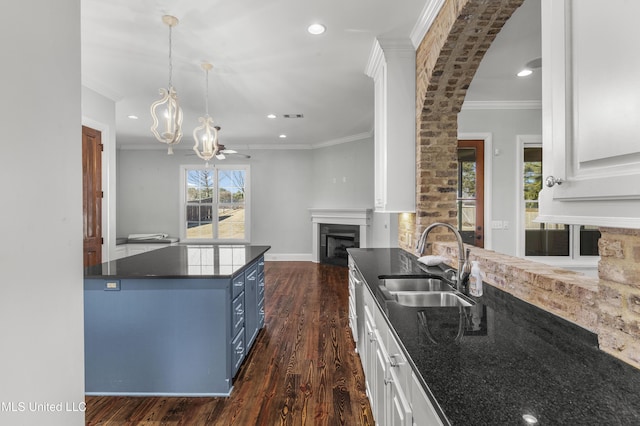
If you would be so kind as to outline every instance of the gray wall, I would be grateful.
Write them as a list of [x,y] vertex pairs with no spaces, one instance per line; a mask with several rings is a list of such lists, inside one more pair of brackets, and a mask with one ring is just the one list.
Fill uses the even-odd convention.
[[[458,133],[491,133],[494,152],[497,148],[500,153],[492,156],[492,190],[493,198],[491,202],[492,220],[509,221],[509,230],[492,230],[492,249],[498,252],[515,256],[517,232],[516,225],[516,178],[517,174],[516,163],[520,154],[517,149],[516,139],[518,135],[541,135],[541,109],[479,110],[462,110],[458,117]],[[486,221],[485,225],[488,229],[492,224]]]
[[[227,164],[251,164],[251,243],[256,244],[265,244],[273,246],[269,254],[295,259],[308,259],[311,253],[312,235],[309,208],[371,208],[373,201],[373,139],[367,139],[316,149],[294,150],[241,150],[251,155],[251,159],[235,159],[225,160]],[[121,237],[132,233],[165,232],[175,236],[179,235],[179,170],[181,164],[202,164],[196,157],[186,155],[188,151],[181,150],[169,157],[163,149],[130,150],[121,148],[117,155],[117,194],[117,232]],[[150,149],[155,142],[150,140]]]
[[374,159],[373,138],[368,138],[362,140],[321,148],[313,150],[313,207],[322,208],[342,207],[361,208],[372,208],[374,197],[373,177],[374,173]]
[[[72,410],[84,402],[83,287],[82,254],[82,170],[81,151],[80,0],[33,0],[26,2],[4,2],[1,36],[2,66],[0,72],[5,99],[0,105],[3,142],[0,157],[0,192],[3,202],[0,230],[4,242],[0,246],[0,269],[3,273],[0,288],[0,323],[3,327],[0,355],[0,425],[84,425],[84,412]],[[33,403],[46,404],[52,408],[28,406]]]

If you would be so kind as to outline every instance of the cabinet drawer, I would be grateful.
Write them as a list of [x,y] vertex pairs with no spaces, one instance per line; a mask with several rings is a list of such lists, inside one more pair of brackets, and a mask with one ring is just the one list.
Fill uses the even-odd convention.
[[243,293],[235,299],[232,304],[232,309],[233,321],[232,325],[233,327],[232,331],[232,335],[235,335],[239,330],[243,328],[244,324],[245,314],[244,293]]
[[265,284],[264,274],[259,274],[258,279],[258,298],[259,300],[264,298]]
[[258,328],[262,328],[264,326],[265,320],[265,312],[264,307],[263,305],[259,307],[258,314]]
[[388,347],[388,353],[390,369],[394,371],[397,376],[398,384],[403,390],[405,395],[409,395],[409,392],[411,381],[412,368],[408,362],[403,350],[389,329],[387,339]]
[[232,299],[237,297],[238,295],[244,291],[245,282],[244,275],[245,274],[241,274],[233,279],[232,294]]
[[244,331],[243,327],[234,339],[231,344],[232,356],[231,355],[232,363],[232,376],[235,376],[244,358],[245,354],[245,342]]
[[264,257],[261,257],[258,262],[258,273],[261,274],[263,273],[264,269]]

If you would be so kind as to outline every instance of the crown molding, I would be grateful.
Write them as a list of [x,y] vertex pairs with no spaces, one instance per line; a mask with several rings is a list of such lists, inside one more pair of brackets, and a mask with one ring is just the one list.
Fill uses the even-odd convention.
[[416,50],[424,38],[428,30],[435,20],[440,10],[444,4],[444,0],[429,0],[425,5],[418,20],[411,31],[410,36],[411,42]]
[[513,110],[536,109],[541,109],[542,105],[541,101],[533,100],[527,101],[465,101],[462,106],[461,110]]
[[[233,149],[238,151],[255,150],[310,150],[317,149],[373,138],[373,131],[357,134],[337,139],[327,141],[315,144],[233,144]],[[153,141],[148,144],[144,143],[131,143],[118,145],[117,149],[125,151],[130,150],[154,151],[159,150],[166,151],[167,145]],[[180,144],[172,146],[175,152],[183,152],[192,150],[192,146],[188,144]]]

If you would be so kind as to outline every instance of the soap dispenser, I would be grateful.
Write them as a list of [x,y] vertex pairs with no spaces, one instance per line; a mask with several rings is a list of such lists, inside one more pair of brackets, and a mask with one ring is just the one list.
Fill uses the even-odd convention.
[[482,272],[479,265],[479,261],[472,261],[472,266],[470,275],[469,280],[469,294],[476,297],[482,296],[483,292]]

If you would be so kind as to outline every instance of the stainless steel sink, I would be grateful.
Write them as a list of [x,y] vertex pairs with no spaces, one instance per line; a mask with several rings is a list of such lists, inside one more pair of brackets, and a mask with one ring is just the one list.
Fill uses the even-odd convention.
[[404,306],[413,307],[465,307],[472,306],[472,303],[462,296],[454,292],[430,291],[400,291],[392,293],[398,303]]
[[454,290],[447,282],[436,278],[421,278],[387,278],[381,280],[381,285],[391,292],[406,291],[424,291],[431,292],[435,291],[442,292],[450,292]]

